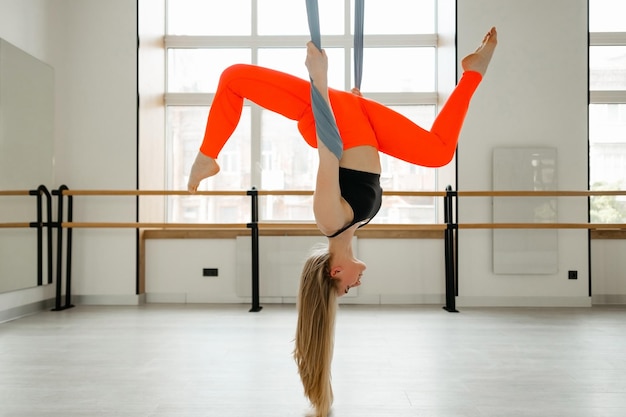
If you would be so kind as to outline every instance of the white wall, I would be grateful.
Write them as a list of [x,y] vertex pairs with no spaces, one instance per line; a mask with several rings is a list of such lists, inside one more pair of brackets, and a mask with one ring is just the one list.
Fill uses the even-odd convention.
[[[494,147],[547,146],[557,148],[559,190],[586,190],[587,184],[587,0],[558,0],[547,2],[539,0],[465,0],[458,3],[458,53],[471,50],[489,27],[495,25],[499,31],[499,45],[485,79],[474,99],[459,145],[458,160],[458,190],[492,190],[491,158]],[[560,230],[558,240],[558,273],[551,275],[494,275],[492,265],[492,232],[484,230],[459,232],[459,304],[574,305],[591,303],[588,294],[588,244],[586,231]],[[491,202],[485,198],[466,198],[459,201],[459,222],[491,222]],[[558,201],[558,222],[587,222],[587,207],[585,199]],[[567,279],[567,270],[577,270],[579,279],[575,281]]]
[[50,42],[52,32],[50,26],[50,15],[52,8],[52,2],[45,0],[0,0],[0,37],[11,43],[42,61],[49,63],[51,61],[52,53]]
[[[53,16],[56,49],[53,64],[57,71],[57,110],[56,175],[57,186],[63,184],[72,189],[135,189],[137,182],[137,9],[135,0],[54,0]],[[74,280],[73,291],[77,296],[89,296],[92,302],[136,302],[136,246],[135,231],[127,229],[75,229],[72,267]],[[76,196],[74,200],[74,221],[108,221],[131,222],[136,221],[136,206],[134,197],[109,198]]]
[[598,240],[592,242],[591,258],[592,268],[592,277],[593,299],[594,303],[601,304],[626,304],[626,262],[624,255],[626,252],[626,240]]
[[[46,184],[50,190],[64,184],[73,189],[135,189],[137,181],[137,85],[136,81],[137,9],[135,0],[0,0],[0,36],[6,40],[52,66],[55,71],[55,184]],[[75,230],[73,258],[74,294],[93,302],[137,302],[136,288],[136,240],[134,230],[92,230]],[[96,198],[76,200],[75,220],[136,221],[136,208],[134,198],[100,200]],[[0,295],[0,311],[16,311],[23,307],[54,297],[53,285],[8,293]]]
[[[494,146],[545,145],[558,147],[561,189],[586,189],[586,0],[525,0],[458,0],[458,30],[459,56],[473,48],[491,25],[499,26],[500,44],[491,67],[472,104],[459,146],[459,190],[488,190],[491,186],[491,152]],[[56,141],[56,182],[77,189],[134,189],[136,182],[136,103],[136,0],[0,0],[0,36],[55,67],[57,100]],[[491,233],[486,231],[463,231],[460,236],[460,304],[587,304],[588,277],[586,232],[559,231],[560,273],[553,276],[495,276],[491,271]],[[368,264],[367,278],[358,295],[368,302],[438,302],[443,293],[443,248],[440,241],[362,240],[359,244],[359,254]],[[134,231],[107,229],[75,230],[73,262],[74,290],[78,302],[135,303],[136,243]],[[167,241],[150,243],[147,254],[150,271],[165,271],[172,284],[196,276],[205,259],[199,255],[219,249],[225,273],[234,270],[235,255],[232,242],[191,240],[172,244]],[[623,284],[626,259],[601,255],[623,253],[623,241],[593,242],[594,264],[594,284],[602,291],[626,295]],[[82,198],[75,203],[77,221],[135,221],[134,198]],[[461,222],[491,221],[489,201],[472,200],[461,203]],[[1,310],[48,298],[41,288],[0,295]],[[586,206],[569,199],[559,204],[560,221],[586,221]],[[216,283],[215,298],[231,299],[233,276],[221,289]],[[568,281],[565,272],[571,268],[579,271],[578,281]]]
[[[198,302],[225,303],[250,302],[251,275],[249,238],[241,239],[150,239],[146,241],[146,297],[148,302]],[[355,255],[368,265],[362,279],[363,285],[350,291],[349,296],[342,297],[341,301],[347,303],[386,304],[444,303],[444,262],[441,239],[355,239]],[[326,241],[324,237],[260,237],[260,286],[261,302],[274,303],[295,303],[299,278],[305,260],[313,246]],[[202,268],[216,268],[220,271],[218,277],[202,277]]]

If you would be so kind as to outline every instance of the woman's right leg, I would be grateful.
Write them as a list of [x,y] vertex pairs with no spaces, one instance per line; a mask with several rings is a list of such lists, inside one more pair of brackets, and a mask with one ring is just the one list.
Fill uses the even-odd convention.
[[222,74],[209,114],[204,137],[200,150],[206,156],[216,158],[226,142],[233,133],[239,122],[245,98],[266,109],[282,115],[292,120],[299,120],[310,108],[310,84],[305,80],[277,71],[257,66],[242,64],[237,64],[226,69]]
[[[243,107],[244,99],[249,99],[264,108],[273,111],[293,120],[312,119],[310,100],[310,84],[306,81],[284,73],[256,66],[243,64],[237,64],[228,68],[223,72],[209,113],[204,136],[200,149],[189,175],[188,188],[189,192],[195,192],[202,180],[218,173],[219,169],[216,159],[219,153],[238,125]],[[316,142],[314,137],[306,139],[313,147]]]

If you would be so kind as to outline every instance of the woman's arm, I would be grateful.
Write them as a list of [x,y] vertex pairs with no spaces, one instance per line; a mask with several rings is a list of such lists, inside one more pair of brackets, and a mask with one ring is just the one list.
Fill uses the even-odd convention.
[[[353,219],[353,213],[351,207],[342,199],[339,181],[339,160],[323,143],[318,137],[317,143],[318,147],[319,161],[314,199],[314,214],[318,227],[323,234],[330,235],[343,227]],[[330,106],[327,78],[328,62],[325,51],[319,51],[313,43],[309,42],[307,46],[307,57],[305,62],[312,82]]]

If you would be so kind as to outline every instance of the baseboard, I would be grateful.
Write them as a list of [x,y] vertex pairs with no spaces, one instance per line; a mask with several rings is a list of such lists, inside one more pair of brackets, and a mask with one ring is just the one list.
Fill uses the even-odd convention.
[[380,304],[383,305],[441,305],[445,304],[445,294],[412,294],[404,295],[398,294],[396,295],[380,295]]
[[21,318],[30,315],[38,313],[42,311],[50,309],[54,307],[55,300],[53,298],[17,307],[11,308],[6,310],[0,311],[0,323],[1,323]]
[[[457,307],[592,307],[592,302],[592,297],[518,297],[460,296],[455,299]],[[341,304],[372,305],[445,305],[445,295],[439,294],[384,295],[376,294],[366,295],[360,294],[355,298],[342,297],[339,300]],[[248,297],[217,297],[213,299],[192,299],[185,293],[146,293],[144,299],[146,303],[174,303],[178,304],[195,303],[220,304],[250,304],[252,300]],[[593,304],[626,304],[626,295],[618,296],[594,296]],[[296,297],[260,297],[260,304],[295,304]]]
[[596,294],[592,296],[592,305],[626,305],[626,294]]
[[249,303],[251,299],[247,297],[212,295],[206,295],[198,296],[197,294],[179,293],[145,293],[145,299],[146,303],[161,303],[184,304],[236,304]]
[[167,293],[146,293],[145,296],[146,303],[173,303],[177,304],[181,303],[183,304],[187,302],[185,293],[175,293],[171,294]]
[[133,295],[76,295],[72,296],[72,301],[74,305],[140,305],[145,303],[146,299],[145,295],[141,294],[142,295],[131,294]]
[[459,307],[592,307],[592,297],[510,297],[464,296],[456,297],[456,306]]

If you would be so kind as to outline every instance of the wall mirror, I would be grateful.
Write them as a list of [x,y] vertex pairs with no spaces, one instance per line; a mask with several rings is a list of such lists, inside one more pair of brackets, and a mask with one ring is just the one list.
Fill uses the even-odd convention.
[[[52,67],[23,51],[5,40],[0,39],[0,191],[35,190],[42,184],[49,188],[54,184],[53,152],[54,143],[54,72]],[[35,228],[0,228],[0,293],[37,286],[37,234]],[[35,196],[0,196],[0,223],[10,223],[33,222],[37,220],[37,201]],[[44,285],[47,281],[48,265],[44,259],[43,266]],[[47,250],[47,239],[44,238],[44,254]]]

